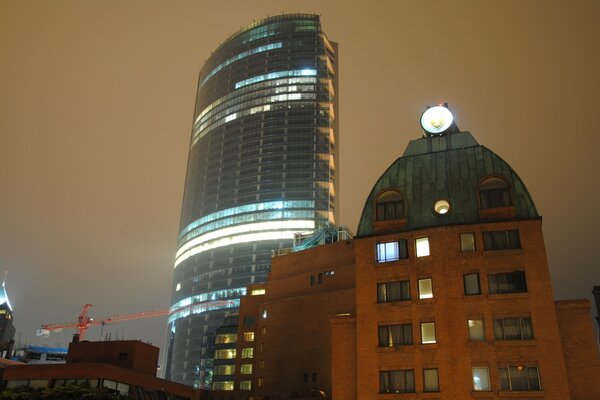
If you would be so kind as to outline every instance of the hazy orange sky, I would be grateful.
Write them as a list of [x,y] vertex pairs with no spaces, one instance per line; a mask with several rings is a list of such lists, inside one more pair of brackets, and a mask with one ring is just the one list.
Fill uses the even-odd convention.
[[[355,230],[364,201],[377,178],[403,152],[409,140],[420,137],[419,118],[425,106],[447,100],[461,129],[470,131],[478,141],[504,158],[524,180],[542,217],[555,298],[591,297],[592,285],[600,285],[597,249],[600,193],[598,133],[600,78],[600,1],[529,1],[374,1],[366,8],[347,1],[16,1],[0,0],[0,268],[8,270],[7,288],[14,308],[16,327],[23,341],[50,345],[65,344],[72,332],[35,340],[35,331],[42,323],[74,320],[83,304],[92,302],[95,317],[168,307],[198,72],[211,51],[240,27],[269,15],[298,12],[318,13],[329,39],[339,42],[340,118],[341,223]],[[164,345],[166,317],[106,327],[105,332]],[[99,339],[99,329],[92,329],[88,338]]]

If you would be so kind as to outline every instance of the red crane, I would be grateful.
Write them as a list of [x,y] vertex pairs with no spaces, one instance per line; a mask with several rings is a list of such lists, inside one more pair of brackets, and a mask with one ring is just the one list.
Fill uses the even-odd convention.
[[156,310],[122,315],[115,315],[102,319],[94,319],[89,316],[88,311],[92,304],[85,304],[78,317],[77,322],[58,324],[43,324],[40,331],[44,334],[44,331],[58,331],[67,328],[75,328],[79,336],[80,340],[84,339],[87,329],[94,325],[103,325],[111,323],[115,323],[123,321],[163,316],[169,314],[169,309]]

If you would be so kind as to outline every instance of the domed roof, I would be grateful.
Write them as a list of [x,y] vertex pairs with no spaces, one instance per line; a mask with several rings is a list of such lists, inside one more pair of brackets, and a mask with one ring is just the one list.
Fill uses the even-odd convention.
[[[375,203],[379,195],[387,189],[395,190],[401,193],[403,198],[405,220],[399,225],[388,224],[388,228],[395,226],[394,230],[408,231],[439,226],[488,222],[492,220],[523,219],[539,218],[538,214],[532,199],[523,182],[509,164],[489,149],[478,144],[469,132],[458,132],[441,136],[425,137],[411,141],[402,157],[398,158],[383,174],[375,184],[364,205],[357,232],[357,236],[368,236],[386,231],[385,225],[382,229],[377,228],[375,219],[376,207]],[[504,213],[489,213],[482,217],[479,188],[483,180],[490,177],[502,178],[508,186],[512,203]],[[450,205],[449,211],[444,214],[434,213],[434,204],[440,200],[446,200]]]

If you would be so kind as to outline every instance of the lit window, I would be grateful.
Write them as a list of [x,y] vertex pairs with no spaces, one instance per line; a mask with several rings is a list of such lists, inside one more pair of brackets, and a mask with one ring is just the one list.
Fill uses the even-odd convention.
[[249,380],[245,380],[247,381],[240,381],[240,390],[251,390],[252,388],[252,382]]
[[422,279],[419,279],[418,281],[419,295],[419,299],[424,299],[433,298],[432,283],[432,279],[430,278],[426,278]]
[[398,325],[393,325],[379,326],[378,330],[379,336],[379,347],[393,347],[405,345],[413,345],[412,332],[412,328],[411,324],[400,324]]
[[251,291],[251,295],[253,296],[260,295],[264,295],[266,293],[266,289],[254,289]]
[[484,209],[509,206],[512,204],[510,192],[508,184],[504,179],[496,177],[492,177],[484,180],[480,186],[480,192],[481,208]]
[[524,366],[520,365],[518,366],[512,366],[499,368],[500,384],[500,389],[503,391],[540,391],[541,389],[538,367],[534,366]]
[[229,391],[230,390],[234,390],[234,381],[213,381],[212,385],[212,389],[215,390],[225,390]]
[[500,230],[496,231],[489,231],[483,232],[484,246],[484,250],[500,250],[519,249],[521,248],[519,232],[518,230]]
[[496,340],[530,340],[534,339],[533,328],[531,318],[504,318],[500,319],[494,319],[493,323],[494,327],[494,335]]
[[262,314],[262,318],[265,319],[268,317],[268,313],[267,310],[263,310]]
[[486,367],[472,367],[473,387],[473,391],[491,391],[489,376],[489,369]]
[[267,331],[267,327],[265,326],[264,325],[261,329],[261,333],[262,335],[266,335]]
[[264,369],[265,362],[263,361],[265,360],[260,360],[259,364],[259,368]]
[[398,192],[393,190],[388,190],[378,196],[376,203],[376,220],[379,221],[401,219],[405,217],[403,196]]
[[484,324],[483,320],[479,319],[468,319],[468,325],[469,339],[473,341],[485,341],[485,335]]
[[379,371],[380,385],[380,393],[406,393],[415,392],[414,370],[394,370],[390,371]]
[[473,233],[462,233],[464,234],[460,234],[460,239],[461,251],[464,252],[473,252],[476,250],[475,245],[475,238]]
[[422,323],[421,324],[421,343],[424,344],[431,344],[436,343],[435,322],[424,322]]
[[378,243],[376,247],[377,251],[377,262],[381,263],[386,262],[395,261],[400,259],[404,259],[408,258],[407,245],[407,240],[399,240],[399,241],[383,243]]
[[262,387],[264,383],[264,379],[263,377],[259,377],[258,380],[258,386],[261,387]]
[[410,283],[407,279],[406,281],[398,281],[381,283],[377,284],[377,291],[378,303],[394,302],[397,301],[410,300]]
[[249,332],[245,332],[243,333],[244,341],[248,342],[252,342],[254,341],[254,337],[255,335],[253,331]]
[[226,343],[235,343],[237,340],[237,334],[235,333],[225,333],[221,334],[217,334],[215,339],[215,343],[219,344]]
[[479,273],[471,273],[463,275],[464,283],[464,291],[465,295],[477,295],[481,294],[479,280]]
[[527,285],[524,271],[515,271],[511,272],[492,274],[488,275],[488,279],[489,293],[492,294],[521,293],[527,292]]
[[254,349],[252,348],[243,348],[242,351],[242,358],[253,358],[253,353]]
[[215,359],[232,359],[236,357],[236,349],[218,349],[220,350],[215,350]]
[[430,256],[429,241],[427,237],[424,238],[420,238],[416,239],[415,243],[416,245],[416,257],[421,257]]
[[439,392],[439,384],[438,369],[423,369],[423,374],[424,392]]
[[179,291],[181,288],[181,283],[177,283],[176,287],[176,291]]
[[435,213],[439,215],[443,215],[447,213],[450,209],[450,205],[448,201],[444,200],[438,200],[434,205],[434,209]]
[[214,370],[214,374],[217,375],[231,375],[235,374],[235,365],[216,365]]
[[241,374],[251,374],[253,369],[253,365],[251,364],[242,364],[240,370]]

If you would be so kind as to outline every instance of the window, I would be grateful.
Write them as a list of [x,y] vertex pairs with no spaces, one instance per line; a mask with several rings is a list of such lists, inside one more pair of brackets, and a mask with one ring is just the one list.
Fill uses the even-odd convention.
[[464,234],[460,234],[460,238],[461,252],[473,252],[476,250],[475,245],[475,240],[474,233],[462,233]]
[[424,299],[433,298],[432,283],[432,279],[430,278],[426,278],[422,279],[419,279],[418,281],[419,295],[419,299]]
[[234,390],[234,381],[214,381],[212,384],[212,389],[215,390]]
[[425,392],[439,392],[439,384],[438,369],[423,369],[423,384]]
[[314,286],[314,275],[310,275],[310,285],[313,286]]
[[431,344],[436,343],[435,322],[424,322],[422,323],[421,324],[421,343],[424,344]]
[[414,374],[414,370],[394,370],[390,371],[379,371],[380,381],[380,393],[406,393],[415,391]]
[[242,351],[242,358],[253,358],[253,348],[243,348]]
[[394,302],[397,301],[410,300],[410,283],[407,279],[406,281],[397,281],[381,283],[377,284],[377,293],[378,303]]
[[252,383],[250,380],[246,380],[244,381],[240,381],[240,390],[251,390],[252,388]]
[[317,374],[318,373],[314,372],[312,374],[312,380],[313,384],[315,382],[317,382]]
[[391,325],[379,326],[379,347],[392,347],[404,345],[413,345],[412,332],[412,328],[411,324],[400,324],[398,325]]
[[264,295],[266,293],[266,289],[254,289],[251,291],[251,295],[253,296],[260,295]]
[[263,377],[259,377],[258,380],[258,386],[261,387],[262,387],[264,383],[264,379]]
[[244,326],[253,326],[255,323],[256,322],[255,317],[251,316],[245,316],[243,322]]
[[427,237],[424,238],[420,238],[416,239],[415,243],[416,245],[416,257],[421,257],[430,256],[429,241]]
[[379,243],[376,245],[377,251],[377,262],[381,263],[386,262],[395,261],[400,259],[404,259],[408,258],[407,245],[407,240],[400,240],[395,242]]
[[470,273],[463,276],[464,280],[464,291],[465,295],[477,295],[481,294],[479,280],[479,273]]
[[235,374],[235,365],[216,365],[214,369],[214,374],[217,375],[231,375]]
[[499,368],[500,384],[501,391],[537,391],[541,390],[538,367],[534,366],[523,366],[512,366]]
[[235,333],[224,333],[220,334],[216,335],[215,343],[219,344],[228,343],[235,343],[237,340],[237,334]]
[[486,367],[472,367],[473,385],[473,391],[490,391],[491,389],[489,377],[489,369]]
[[500,230],[496,231],[489,231],[483,232],[484,246],[484,250],[497,250],[520,249],[521,247],[519,234],[519,230]]
[[323,280],[323,275],[322,273],[318,273],[318,284],[322,284]]
[[494,327],[494,335],[496,340],[530,340],[534,339],[532,323],[531,318],[505,318],[501,319],[494,319],[493,323]]
[[379,221],[392,220],[405,218],[404,203],[402,195],[398,192],[393,190],[388,190],[378,196],[376,203],[376,220]]
[[484,321],[481,319],[468,319],[468,325],[469,339],[472,341],[485,341],[485,336]]
[[308,378],[309,374],[306,372],[304,372],[303,377],[303,381],[304,383],[308,383]]
[[232,359],[236,357],[236,349],[218,349],[220,350],[215,350],[215,359]]
[[488,275],[488,279],[489,293],[492,294],[519,293],[527,292],[526,280],[524,271],[515,271],[511,272],[492,274]]
[[249,342],[253,342],[254,340],[254,332],[250,331],[252,332],[244,332],[243,335],[244,341]]
[[486,179],[481,183],[479,192],[480,194],[481,208],[484,209],[509,206],[512,204],[509,186],[504,179],[497,177],[491,177]]
[[253,366],[252,364],[242,364],[241,366],[240,373],[243,374],[252,374]]

